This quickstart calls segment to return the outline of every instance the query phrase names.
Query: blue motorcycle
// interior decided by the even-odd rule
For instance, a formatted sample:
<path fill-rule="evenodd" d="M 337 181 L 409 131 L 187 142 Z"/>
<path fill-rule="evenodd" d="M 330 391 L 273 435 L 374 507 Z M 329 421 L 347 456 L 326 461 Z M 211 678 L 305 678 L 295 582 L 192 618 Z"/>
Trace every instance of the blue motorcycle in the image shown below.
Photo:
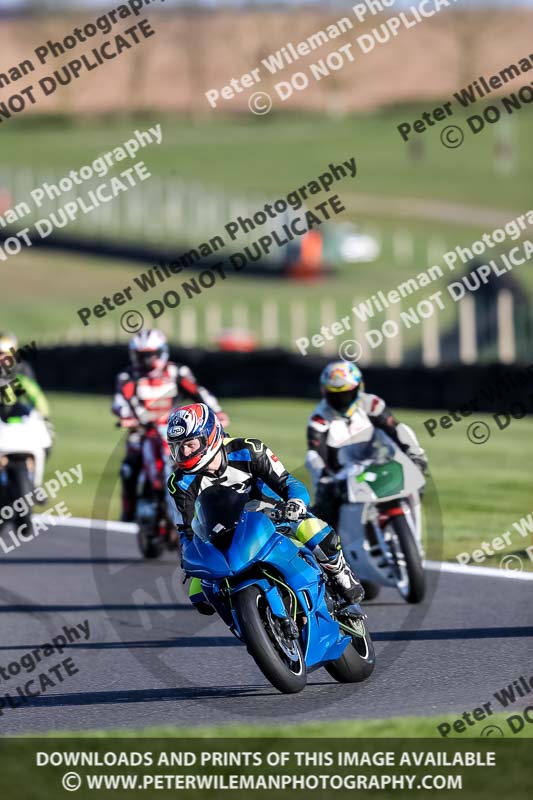
<path fill-rule="evenodd" d="M 364 681 L 372 673 L 375 662 L 374 646 L 365 624 L 365 616 L 358 605 L 345 606 L 334 585 L 322 571 L 310 551 L 293 537 L 291 523 L 259 511 L 245 510 L 248 495 L 223 486 L 212 486 L 203 491 L 198 499 L 193 524 L 194 538 L 184 551 L 183 566 L 188 575 L 200 579 L 204 595 L 236 637 L 241 640 L 263 674 L 282 693 L 297 693 L 305 687 L 308 673 L 323 666 L 338 682 L 349 683 Z"/>

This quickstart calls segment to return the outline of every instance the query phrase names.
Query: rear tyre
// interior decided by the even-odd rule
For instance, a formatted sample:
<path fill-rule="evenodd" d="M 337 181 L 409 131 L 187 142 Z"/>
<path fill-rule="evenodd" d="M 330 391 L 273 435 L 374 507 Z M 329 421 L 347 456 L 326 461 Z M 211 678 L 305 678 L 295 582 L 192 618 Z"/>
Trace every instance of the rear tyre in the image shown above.
<path fill-rule="evenodd" d="M 366 580 L 361 580 L 361 583 L 364 589 L 365 593 L 364 601 L 372 600 L 376 598 L 379 594 L 381 588 L 379 584 L 375 582 Z"/>
<path fill-rule="evenodd" d="M 269 605 L 262 591 L 256 585 L 251 585 L 236 594 L 234 601 L 234 607 L 247 649 L 263 674 L 276 689 L 283 693 L 290 694 L 302 691 L 306 684 L 307 678 L 306 666 L 299 640 L 287 640 L 280 630 L 276 618 L 271 614 Z"/>
<path fill-rule="evenodd" d="M 408 603 L 415 604 L 421 602 L 425 596 L 426 586 L 425 577 L 420 554 L 409 524 L 403 514 L 391 518 L 389 523 L 393 530 L 393 541 L 391 547 L 396 563 L 399 579 L 397 586 L 402 596 Z"/>
<path fill-rule="evenodd" d="M 355 632 L 350 643 L 341 657 L 335 661 L 324 665 L 327 672 L 337 681 L 341 683 L 355 683 L 364 681 L 372 674 L 375 664 L 375 655 L 374 646 L 364 620 L 343 620 L 343 632 L 348 633 L 347 628 L 351 627 Z"/>

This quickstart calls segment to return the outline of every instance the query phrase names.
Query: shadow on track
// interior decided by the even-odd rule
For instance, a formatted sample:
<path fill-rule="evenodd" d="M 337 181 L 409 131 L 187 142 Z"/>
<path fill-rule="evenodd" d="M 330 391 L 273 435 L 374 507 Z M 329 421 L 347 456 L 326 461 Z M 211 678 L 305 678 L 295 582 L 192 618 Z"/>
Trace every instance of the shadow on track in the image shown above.
<path fill-rule="evenodd" d="M 163 640 L 150 640 L 107 642 L 79 642 L 63 644 L 61 649 L 97 650 L 143 648 L 152 649 L 161 648 L 165 649 L 174 648 L 217 647 L 240 647 L 244 645 L 236 638 L 219 636 L 207 637 L 192 637 L 171 638 Z M 42 646 L 41 642 L 39 645 L 22 644 L 16 645 L 0 645 L 0 651 L 23 650 Z"/>
<path fill-rule="evenodd" d="M 145 565 L 145 560 L 141 558 L 137 559 L 125 558 L 100 558 L 78 557 L 66 558 L 68 557 L 60 557 L 48 558 L 44 557 L 34 558 L 26 558 L 10 558 L 4 562 L 4 566 L 17 565 L 74 565 L 78 564 L 82 565 L 93 564 L 120 564 L 125 565 L 140 564 Z"/>
<path fill-rule="evenodd" d="M 238 647 L 244 646 L 241 641 L 231 636 L 181 636 L 181 637 L 159 640 L 155 639 L 109 642 L 92 642 L 88 641 L 63 644 L 64 650 L 162 649 Z M 498 638 L 522 638 L 533 637 L 533 627 L 524 626 L 511 628 L 494 628 L 450 629 L 434 630 L 373 632 L 372 637 L 374 641 L 413 641 Z M 24 650 L 42 646 L 41 644 L 0 645 L 0 652 L 9 651 Z"/>
<path fill-rule="evenodd" d="M 211 699 L 267 696 L 273 694 L 280 694 L 273 688 L 269 689 L 265 686 L 257 686 L 239 687 L 230 686 L 226 687 L 196 687 L 149 689 L 124 690 L 93 692 L 84 692 L 68 694 L 42 695 L 30 699 L 24 703 L 23 708 L 36 707 L 58 707 L 157 702 L 166 701 L 176 702 L 182 700 Z"/>
<path fill-rule="evenodd" d="M 4 606 L 0 604 L 0 615 L 3 613 L 23 613 L 40 612 L 45 613 L 78 611 L 87 612 L 123 611 L 154 610 L 196 611 L 191 604 L 168 603 L 166 604 L 134 604 L 128 603 L 128 604 L 62 605 L 56 605 L 14 604 Z M 1 589 L 0 591 L 0 603 L 1 601 Z"/>
<path fill-rule="evenodd" d="M 482 628 L 468 628 L 425 630 L 411 631 L 407 630 L 380 632 L 372 632 L 373 641 L 407 641 L 469 639 L 502 638 L 510 638 L 533 637 L 533 626 L 518 626 L 516 627 Z"/>

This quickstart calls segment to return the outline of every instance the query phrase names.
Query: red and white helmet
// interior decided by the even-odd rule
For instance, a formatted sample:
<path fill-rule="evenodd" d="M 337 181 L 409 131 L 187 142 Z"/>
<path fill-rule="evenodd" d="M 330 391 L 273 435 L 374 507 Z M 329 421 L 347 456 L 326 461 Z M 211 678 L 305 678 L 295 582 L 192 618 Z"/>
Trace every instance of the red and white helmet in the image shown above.
<path fill-rule="evenodd" d="M 196 473 L 205 468 L 220 450 L 223 444 L 224 434 L 222 426 L 215 413 L 206 404 L 198 403 L 185 406 L 174 410 L 169 418 L 167 430 L 167 439 L 172 457 L 179 469 L 189 473 Z M 183 446 L 192 440 L 198 440 L 198 447 L 191 453 L 187 454 L 183 453 Z"/>
<path fill-rule="evenodd" d="M 129 344 L 129 351 L 131 363 L 136 370 L 143 374 L 148 374 L 163 370 L 168 361 L 169 355 L 169 350 L 166 336 L 160 331 L 156 329 L 147 329 L 140 332 L 133 337 Z"/>

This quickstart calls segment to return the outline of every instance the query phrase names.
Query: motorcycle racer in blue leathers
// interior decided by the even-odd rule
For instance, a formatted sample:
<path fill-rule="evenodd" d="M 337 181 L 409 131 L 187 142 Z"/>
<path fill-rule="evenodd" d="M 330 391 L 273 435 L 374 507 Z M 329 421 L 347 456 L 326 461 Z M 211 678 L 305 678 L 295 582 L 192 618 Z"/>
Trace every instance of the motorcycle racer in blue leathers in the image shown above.
<path fill-rule="evenodd" d="M 310 498 L 305 486 L 290 474 L 269 447 L 257 438 L 226 438 L 220 420 L 207 405 L 199 403 L 176 409 L 169 418 L 167 438 L 176 469 L 168 480 L 168 490 L 175 503 L 177 528 L 181 539 L 182 553 L 186 558 L 187 547 L 193 536 L 192 524 L 197 496 L 207 488 L 214 485 L 223 485 L 246 494 L 249 501 L 262 501 L 272 505 L 277 501 L 272 496 L 282 499 L 278 504 L 278 511 L 285 519 L 294 522 L 293 533 L 298 540 L 310 549 L 326 574 L 334 581 L 339 592 L 347 604 L 359 603 L 364 594 L 361 585 L 345 561 L 337 534 L 330 526 L 307 511 Z M 203 602 L 199 581 L 195 579 L 191 584 L 190 597 L 200 610 L 209 613 Z"/>

